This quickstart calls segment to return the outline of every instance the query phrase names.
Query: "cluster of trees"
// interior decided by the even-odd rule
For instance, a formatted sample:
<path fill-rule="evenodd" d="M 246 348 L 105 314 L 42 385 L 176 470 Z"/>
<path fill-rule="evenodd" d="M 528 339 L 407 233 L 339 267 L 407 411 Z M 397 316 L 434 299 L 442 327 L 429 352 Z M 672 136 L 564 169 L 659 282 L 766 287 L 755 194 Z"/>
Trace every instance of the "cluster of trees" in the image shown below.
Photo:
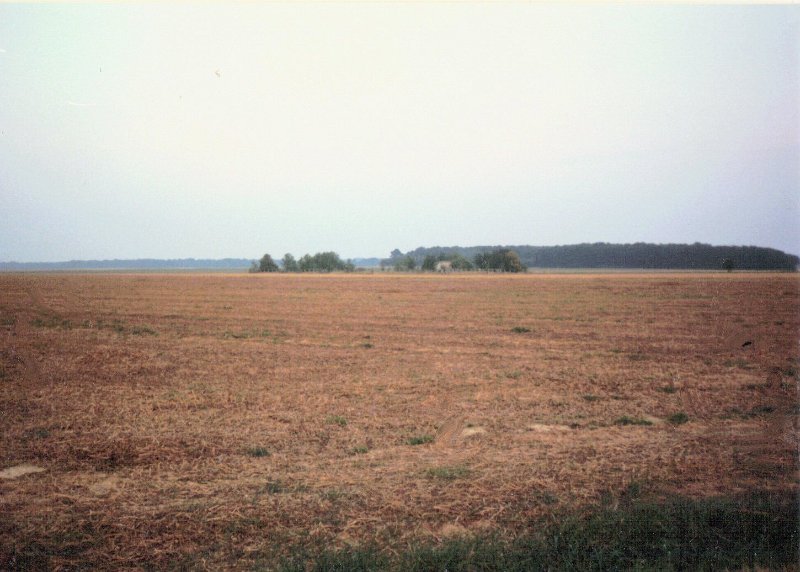
<path fill-rule="evenodd" d="M 392 268 L 396 271 L 414 271 L 419 265 L 417 259 L 410 255 L 405 255 L 398 249 L 394 249 L 390 254 L 390 258 L 381 260 L 380 265 L 381 269 Z"/>
<path fill-rule="evenodd" d="M 289 272 L 332 272 L 336 271 L 351 272 L 355 271 L 355 265 L 350 261 L 343 261 L 336 252 L 323 252 L 312 255 L 306 254 L 298 260 L 290 253 L 285 254 L 279 266 L 267 252 L 259 261 L 253 261 L 249 271 L 252 273 L 257 272 L 276 272 L 280 271 Z"/>
<path fill-rule="evenodd" d="M 502 248 L 486 253 L 477 253 L 474 258 L 476 267 L 482 270 L 492 270 L 504 272 L 523 272 L 528 269 L 521 261 L 517 252 L 506 248 Z"/>
<path fill-rule="evenodd" d="M 438 263 L 441 262 L 449 262 L 451 269 L 456 270 L 465 271 L 474 270 L 475 266 L 470 260 L 459 254 L 446 255 L 441 253 L 435 256 L 433 255 L 427 255 L 424 259 L 421 266 L 423 271 L 435 271 Z"/>
<path fill-rule="evenodd" d="M 425 255 L 420 262 L 411 254 L 405 255 L 396 248 L 391 254 L 390 258 L 382 261 L 382 268 L 390 267 L 397 271 L 413 271 L 419 268 L 423 271 L 435 271 L 440 262 L 448 262 L 450 269 L 460 271 L 482 270 L 487 271 L 514 272 L 523 272 L 527 269 L 522 263 L 518 254 L 511 249 L 499 248 L 488 252 L 480 252 L 474 255 L 472 260 L 458 252 L 451 252 L 441 251 L 437 253 L 430 253 Z"/>
<path fill-rule="evenodd" d="M 381 261 L 381 269 L 392 268 L 396 271 L 436 271 L 440 262 L 447 262 L 452 270 L 465 271 L 476 270 L 510 272 L 522 272 L 526 270 L 517 253 L 509 249 L 501 248 L 493 251 L 477 253 L 472 261 L 460 254 L 440 252 L 436 254 L 427 254 L 419 264 L 413 256 L 405 255 L 397 249 L 392 252 L 390 258 Z M 260 260 L 252 262 L 249 273 L 270 272 L 353 272 L 357 269 L 351 260 L 343 261 L 336 252 L 321 252 L 312 256 L 307 254 L 297 260 L 289 252 L 279 261 L 275 261 L 270 254 L 264 254 Z"/>

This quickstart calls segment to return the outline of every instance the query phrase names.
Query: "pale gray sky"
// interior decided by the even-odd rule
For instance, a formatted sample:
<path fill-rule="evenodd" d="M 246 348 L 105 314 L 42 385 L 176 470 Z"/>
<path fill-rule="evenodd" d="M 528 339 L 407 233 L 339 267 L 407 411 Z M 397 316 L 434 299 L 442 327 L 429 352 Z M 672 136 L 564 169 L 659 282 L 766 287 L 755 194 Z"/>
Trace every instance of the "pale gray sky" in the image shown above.
<path fill-rule="evenodd" d="M 423 245 L 528 244 L 542 245 L 584 242 L 700 242 L 770 246 L 800 254 L 800 13 L 797 6 L 475 3 L 189 3 L 0 5 L 0 262 L 106 258 L 249 257 L 335 250 L 345 257 L 378 256 Z"/>

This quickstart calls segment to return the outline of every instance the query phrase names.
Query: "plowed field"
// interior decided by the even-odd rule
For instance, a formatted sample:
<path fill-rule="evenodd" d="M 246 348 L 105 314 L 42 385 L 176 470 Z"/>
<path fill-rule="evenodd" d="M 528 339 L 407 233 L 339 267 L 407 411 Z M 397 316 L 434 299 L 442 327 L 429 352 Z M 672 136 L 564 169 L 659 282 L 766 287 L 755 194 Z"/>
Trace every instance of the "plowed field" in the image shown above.
<path fill-rule="evenodd" d="M 242 567 L 298 543 L 316 540 L 335 545 L 373 541 L 392 547 L 418 539 L 491 531 L 513 535 L 537 518 L 641 488 L 701 496 L 756 489 L 797 486 L 797 402 L 800 278 L 791 274 L 444 275 L 0 274 L 0 470 L 26 465 L 46 470 L 0 479 L 0 551 L 4 555 L 43 551 L 53 567 L 84 563 L 106 568 L 151 566 Z"/>

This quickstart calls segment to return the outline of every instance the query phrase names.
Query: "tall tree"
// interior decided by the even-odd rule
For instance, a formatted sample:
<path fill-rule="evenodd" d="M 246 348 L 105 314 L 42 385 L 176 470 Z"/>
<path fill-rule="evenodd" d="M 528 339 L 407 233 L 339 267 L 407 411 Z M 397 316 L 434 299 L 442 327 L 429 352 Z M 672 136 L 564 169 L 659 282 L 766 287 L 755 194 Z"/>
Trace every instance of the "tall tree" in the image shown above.
<path fill-rule="evenodd" d="M 279 269 L 277 265 L 269 254 L 264 254 L 259 263 L 259 272 L 277 272 Z"/>
<path fill-rule="evenodd" d="M 468 259 L 463 256 L 459 254 L 455 254 L 450 257 L 450 262 L 451 260 L 453 270 L 457 270 L 466 271 L 473 270 L 473 265 Z"/>
<path fill-rule="evenodd" d="M 501 270 L 505 272 L 512 272 L 516 273 L 525 271 L 525 267 L 521 263 L 519 256 L 514 250 L 505 250 L 502 255 Z"/>
<path fill-rule="evenodd" d="M 315 270 L 312 258 L 309 254 L 305 254 L 299 259 L 298 264 L 299 270 L 302 272 L 309 272 Z"/>
<path fill-rule="evenodd" d="M 490 254 L 483 252 L 475 254 L 474 259 L 474 266 L 480 270 L 490 270 Z"/>
<path fill-rule="evenodd" d="M 731 258 L 724 258 L 722 261 L 722 266 L 728 273 L 732 272 L 735 266 L 734 260 Z"/>
<path fill-rule="evenodd" d="M 421 268 L 424 271 L 428 271 L 433 272 L 436 268 L 437 258 L 430 254 L 429 254 L 424 257 Z"/>
<path fill-rule="evenodd" d="M 282 259 L 283 267 L 284 271 L 289 272 L 299 272 L 299 267 L 298 263 L 292 254 L 286 253 Z"/>

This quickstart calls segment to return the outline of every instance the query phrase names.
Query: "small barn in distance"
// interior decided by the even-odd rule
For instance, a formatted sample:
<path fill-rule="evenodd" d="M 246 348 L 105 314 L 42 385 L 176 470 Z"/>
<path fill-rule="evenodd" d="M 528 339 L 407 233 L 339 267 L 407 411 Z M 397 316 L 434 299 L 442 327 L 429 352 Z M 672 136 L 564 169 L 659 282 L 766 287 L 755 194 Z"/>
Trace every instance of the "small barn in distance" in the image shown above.
<path fill-rule="evenodd" d="M 452 261 L 440 261 L 436 263 L 435 268 L 436 272 L 440 272 L 444 273 L 452 271 Z"/>

